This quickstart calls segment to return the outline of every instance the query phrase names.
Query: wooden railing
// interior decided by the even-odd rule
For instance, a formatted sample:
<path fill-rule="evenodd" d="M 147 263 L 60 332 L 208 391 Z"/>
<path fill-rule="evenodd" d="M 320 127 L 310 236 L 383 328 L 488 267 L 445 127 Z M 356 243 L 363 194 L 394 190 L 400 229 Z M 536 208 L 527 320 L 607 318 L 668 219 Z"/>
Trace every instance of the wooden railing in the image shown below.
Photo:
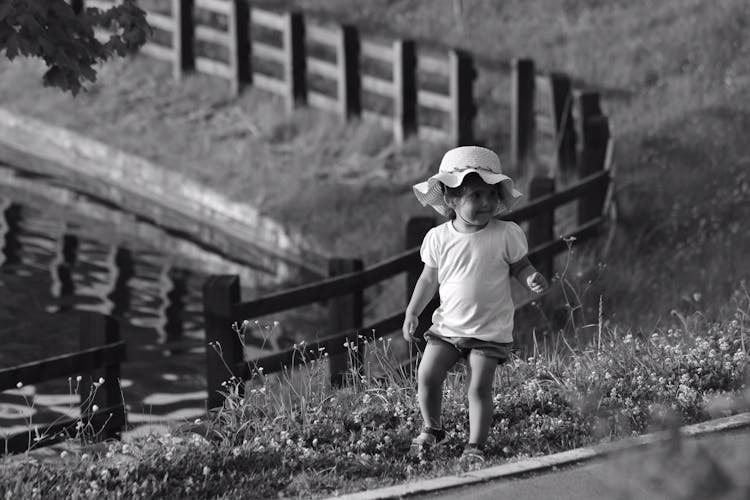
<path fill-rule="evenodd" d="M 353 25 L 343 25 L 321 13 L 287 11 L 268 0 L 171 0 L 162 11 L 145 9 L 153 33 L 142 49 L 144 54 L 169 62 L 176 80 L 194 69 L 229 81 L 231 92 L 237 95 L 248 85 L 282 96 L 286 111 L 291 112 L 298 106 L 308 105 L 349 118 L 361 118 L 393 130 L 394 142 L 400 144 L 411 135 L 452 145 L 470 144 L 475 140 L 474 119 L 479 109 L 474 94 L 475 81 L 481 71 L 497 71 L 497 61 L 486 61 L 470 53 L 433 42 L 401 38 L 379 27 L 376 34 Z M 585 89 L 573 89 L 570 78 L 560 73 L 546 74 L 536 73 L 533 61 L 525 58 L 502 63 L 504 72 L 511 75 L 510 107 L 512 117 L 511 162 L 518 173 L 534 149 L 542 165 L 573 168 L 576 163 L 573 145 L 575 130 L 573 100 Z M 105 9 L 115 4 L 115 0 L 74 0 L 75 9 L 92 6 Z"/>
<path fill-rule="evenodd" d="M 125 409 L 119 384 L 120 374 L 120 364 L 126 360 L 126 344 L 120 338 L 118 323 L 113 317 L 94 313 L 85 313 L 81 318 L 79 337 L 80 351 L 0 370 L 0 391 L 17 388 L 21 384 L 25 386 L 63 377 L 81 378 L 77 383 L 80 399 L 80 418 L 58 421 L 0 439 L 0 453 L 16 453 L 39 447 L 46 446 L 67 438 L 77 436 L 87 439 L 103 439 L 118 438 L 126 422 Z M 99 372 L 102 368 L 103 383 L 99 384 Z M 95 383 L 98 387 L 93 389 Z"/>
<path fill-rule="evenodd" d="M 239 277 L 231 275 L 210 276 L 203 288 L 207 355 L 207 378 L 210 409 L 222 404 L 221 384 L 232 376 L 247 380 L 254 371 L 261 370 L 265 373 L 273 373 L 319 357 L 325 352 L 329 359 L 331 382 L 339 385 L 349 371 L 347 363 L 349 356 L 344 343 L 357 344 L 399 331 L 405 314 L 403 310 L 368 324 L 363 324 L 363 293 L 366 288 L 401 274 L 406 274 L 408 293 L 412 291 L 421 270 L 419 244 L 426 233 L 436 222 L 431 218 L 415 218 L 408 222 L 405 252 L 366 268 L 358 259 L 331 259 L 329 267 L 330 278 L 247 301 L 241 301 Z M 528 223 L 529 257 L 536 267 L 550 278 L 554 271 L 554 257 L 567 250 L 572 241 L 577 245 L 597 235 L 602 224 L 606 221 L 605 202 L 611 189 L 612 140 L 607 136 L 604 145 L 589 142 L 590 150 L 583 156 L 591 162 L 581 166 L 586 175 L 562 191 L 554 192 L 554 179 L 544 178 L 532 179 L 531 201 L 502 219 Z M 304 353 L 295 347 L 247 362 L 244 358 L 243 347 L 233 327 L 235 323 L 323 301 L 328 301 L 331 335 L 305 344 Z M 577 205 L 577 226 L 561 237 L 555 235 L 555 208 L 576 201 Z M 419 319 L 421 328 L 425 328 L 437 303 L 434 299 Z M 599 160 L 598 169 L 589 173 L 595 159 Z"/>

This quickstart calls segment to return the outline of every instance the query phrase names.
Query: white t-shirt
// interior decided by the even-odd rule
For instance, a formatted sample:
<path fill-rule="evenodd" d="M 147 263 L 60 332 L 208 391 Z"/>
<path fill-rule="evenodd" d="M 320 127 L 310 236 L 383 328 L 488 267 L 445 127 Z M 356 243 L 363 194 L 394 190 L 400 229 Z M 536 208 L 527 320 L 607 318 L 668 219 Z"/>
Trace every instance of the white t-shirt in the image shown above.
<path fill-rule="evenodd" d="M 493 219 L 482 229 L 474 233 L 461 233 L 455 230 L 451 220 L 432 229 L 426 234 L 421 247 L 421 258 L 425 265 L 437 268 L 439 285 L 440 305 L 433 314 L 431 329 L 441 336 L 452 337 L 467 336 L 485 341 L 512 342 L 514 306 L 511 295 L 509 265 L 518 261 L 528 253 L 528 244 L 522 229 L 515 223 Z"/>

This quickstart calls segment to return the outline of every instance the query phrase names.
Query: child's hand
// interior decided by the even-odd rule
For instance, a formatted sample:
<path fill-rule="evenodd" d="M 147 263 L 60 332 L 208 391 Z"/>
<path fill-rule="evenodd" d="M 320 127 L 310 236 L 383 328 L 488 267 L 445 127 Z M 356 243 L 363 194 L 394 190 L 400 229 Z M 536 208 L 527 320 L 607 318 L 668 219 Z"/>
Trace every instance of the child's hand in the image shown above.
<path fill-rule="evenodd" d="M 540 293 L 544 291 L 548 286 L 547 282 L 545 278 L 540 272 L 535 272 L 526 278 L 526 284 L 533 293 Z"/>
<path fill-rule="evenodd" d="M 414 334 L 419 323 L 417 315 L 407 313 L 403 324 L 402 329 L 403 336 L 406 341 L 411 342 L 414 340 Z"/>

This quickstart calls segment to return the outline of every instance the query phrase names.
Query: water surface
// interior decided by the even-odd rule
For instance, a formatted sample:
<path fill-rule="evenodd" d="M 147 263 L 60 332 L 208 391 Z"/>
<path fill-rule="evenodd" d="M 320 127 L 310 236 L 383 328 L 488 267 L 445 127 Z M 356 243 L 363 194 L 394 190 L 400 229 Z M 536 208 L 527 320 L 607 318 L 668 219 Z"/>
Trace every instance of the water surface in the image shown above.
<path fill-rule="evenodd" d="M 265 270 L 252 268 L 250 254 L 247 261 L 221 253 L 192 239 L 80 192 L 59 179 L 41 176 L 0 165 L 0 346 L 0 368 L 78 350 L 78 318 L 84 310 L 113 315 L 118 321 L 122 337 L 127 342 L 128 360 L 122 367 L 123 397 L 129 408 L 128 423 L 141 424 L 154 421 L 194 419 L 205 415 L 205 356 L 201 288 L 208 274 L 238 274 L 243 284 L 266 281 L 258 278 Z M 65 379 L 0 393 L 0 431 L 7 433 L 27 429 L 29 422 L 44 423 L 64 415 L 77 415 L 76 382 Z M 275 336 L 264 346 L 272 351 L 287 344 Z M 259 289 L 244 288 L 243 297 L 253 296 Z"/>

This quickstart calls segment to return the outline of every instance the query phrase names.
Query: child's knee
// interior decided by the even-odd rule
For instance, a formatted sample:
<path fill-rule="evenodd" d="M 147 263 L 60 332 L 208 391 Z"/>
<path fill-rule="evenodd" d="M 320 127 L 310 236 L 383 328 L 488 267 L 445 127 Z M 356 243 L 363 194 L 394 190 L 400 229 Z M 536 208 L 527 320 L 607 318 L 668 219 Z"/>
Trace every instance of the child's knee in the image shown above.
<path fill-rule="evenodd" d="M 471 380 L 468 386 L 468 395 L 470 398 L 474 398 L 482 400 L 487 400 L 492 398 L 493 389 L 491 383 L 489 384 L 477 381 Z"/>
<path fill-rule="evenodd" d="M 441 386 L 444 381 L 446 374 L 441 370 L 433 365 L 426 363 L 420 363 L 418 371 L 418 382 L 420 387 L 434 387 Z"/>

